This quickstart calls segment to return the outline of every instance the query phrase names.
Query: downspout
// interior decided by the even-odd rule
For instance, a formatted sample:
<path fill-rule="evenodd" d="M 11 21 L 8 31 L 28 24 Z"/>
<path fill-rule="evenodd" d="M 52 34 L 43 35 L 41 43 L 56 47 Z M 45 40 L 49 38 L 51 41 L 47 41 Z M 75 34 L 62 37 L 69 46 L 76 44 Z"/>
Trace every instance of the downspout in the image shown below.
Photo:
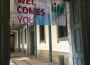
<path fill-rule="evenodd" d="M 49 61 L 52 62 L 52 37 L 51 28 L 51 24 L 50 22 L 49 29 Z M 50 5 L 51 10 L 50 8 L 50 11 L 51 21 L 52 23 L 52 10 L 51 12 L 52 8 L 52 2 Z M 53 0 L 51 0 L 51 1 L 52 1 Z"/>
<path fill-rule="evenodd" d="M 51 30 L 51 25 L 49 25 L 49 61 L 52 62 L 52 41 Z"/>

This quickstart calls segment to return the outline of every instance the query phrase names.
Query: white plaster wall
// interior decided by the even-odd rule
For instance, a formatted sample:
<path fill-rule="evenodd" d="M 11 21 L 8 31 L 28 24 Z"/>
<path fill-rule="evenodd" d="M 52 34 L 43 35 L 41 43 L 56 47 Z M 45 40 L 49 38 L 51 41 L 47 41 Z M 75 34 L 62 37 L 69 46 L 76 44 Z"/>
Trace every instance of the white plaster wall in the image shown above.
<path fill-rule="evenodd" d="M 44 42 L 40 42 L 40 31 L 39 33 L 40 29 L 39 31 L 39 25 L 36 26 L 37 32 L 37 50 L 49 50 L 49 39 L 48 35 L 49 37 L 48 30 L 48 26 L 46 24 L 45 29 L 45 41 Z"/>
<path fill-rule="evenodd" d="M 40 46 L 39 48 L 40 42 L 40 38 L 39 29 L 39 25 L 37 25 L 36 28 L 37 34 L 36 32 L 37 36 L 37 50 L 40 50 Z"/>
<path fill-rule="evenodd" d="M 62 41 L 57 42 L 57 26 L 56 25 L 52 25 L 51 27 L 52 37 L 52 51 L 67 52 L 69 52 L 69 45 L 68 40 Z M 63 39 L 64 39 L 64 38 L 63 37 Z"/>
<path fill-rule="evenodd" d="M 59 41 L 59 44 L 57 41 L 57 30 L 55 25 L 53 25 L 51 26 L 52 38 L 52 51 L 65 52 L 69 52 L 69 45 L 68 40 L 64 41 Z M 37 49 L 40 50 L 48 50 L 49 52 L 49 39 L 48 26 L 46 24 L 45 29 L 45 42 L 40 42 L 40 37 L 39 30 L 39 26 L 37 25 L 36 29 L 37 27 Z"/>
<path fill-rule="evenodd" d="M 20 48 L 22 48 L 22 44 L 20 44 Z"/>

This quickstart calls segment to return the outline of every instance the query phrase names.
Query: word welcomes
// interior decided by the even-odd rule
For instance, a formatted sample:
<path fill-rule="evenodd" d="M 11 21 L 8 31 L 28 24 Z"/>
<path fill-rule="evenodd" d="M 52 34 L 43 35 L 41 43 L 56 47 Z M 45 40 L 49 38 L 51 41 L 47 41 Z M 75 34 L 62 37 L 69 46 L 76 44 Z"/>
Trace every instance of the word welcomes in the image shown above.
<path fill-rule="evenodd" d="M 43 15 L 45 15 L 45 12 L 44 8 L 40 9 L 42 8 L 37 8 L 35 2 L 34 4 L 34 0 L 15 0 L 15 2 L 17 5 L 16 9 L 18 14 L 20 15 L 17 15 L 17 17 L 19 21 L 20 25 L 23 21 L 23 24 L 33 24 L 34 22 L 33 15 L 45 16 Z"/>
<path fill-rule="evenodd" d="M 60 3 L 56 4 L 56 3 L 52 4 L 52 3 L 51 0 L 13 0 L 15 1 L 15 5 L 16 17 L 19 22 L 19 24 L 36 24 L 40 25 L 38 24 L 42 25 L 40 24 L 46 25 L 44 24 L 48 25 L 47 24 L 49 25 L 51 23 L 50 18 L 51 20 L 50 16 L 50 12 L 52 12 L 52 14 L 55 14 L 52 16 L 57 16 L 54 18 L 53 19 L 61 18 L 60 17 L 62 13 L 63 15 L 65 7 L 65 2 L 62 2 L 62 4 L 58 4 Z M 51 8 L 51 3 L 52 5 L 52 6 Z M 50 10 L 52 9 L 52 11 Z"/>

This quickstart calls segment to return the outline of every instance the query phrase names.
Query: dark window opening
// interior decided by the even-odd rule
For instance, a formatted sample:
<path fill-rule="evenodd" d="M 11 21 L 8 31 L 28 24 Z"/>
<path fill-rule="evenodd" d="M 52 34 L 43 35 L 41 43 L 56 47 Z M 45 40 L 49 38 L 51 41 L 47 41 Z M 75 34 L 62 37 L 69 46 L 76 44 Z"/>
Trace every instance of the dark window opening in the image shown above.
<path fill-rule="evenodd" d="M 58 38 L 65 37 L 67 36 L 67 26 L 58 26 Z"/>
<path fill-rule="evenodd" d="M 44 25 L 40 25 L 40 41 L 44 40 L 45 39 L 44 34 L 45 36 L 44 29 Z"/>

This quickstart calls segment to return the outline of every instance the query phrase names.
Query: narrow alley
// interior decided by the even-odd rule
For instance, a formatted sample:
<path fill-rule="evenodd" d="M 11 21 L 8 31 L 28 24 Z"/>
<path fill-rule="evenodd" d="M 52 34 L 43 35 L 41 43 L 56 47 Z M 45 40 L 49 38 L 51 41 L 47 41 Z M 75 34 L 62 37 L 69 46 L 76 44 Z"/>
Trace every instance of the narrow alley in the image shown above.
<path fill-rule="evenodd" d="M 10 65 L 59 65 L 57 63 L 46 61 L 42 59 L 38 58 L 37 58 L 34 56 L 28 56 L 24 54 L 17 52 L 19 53 L 11 53 Z"/>

